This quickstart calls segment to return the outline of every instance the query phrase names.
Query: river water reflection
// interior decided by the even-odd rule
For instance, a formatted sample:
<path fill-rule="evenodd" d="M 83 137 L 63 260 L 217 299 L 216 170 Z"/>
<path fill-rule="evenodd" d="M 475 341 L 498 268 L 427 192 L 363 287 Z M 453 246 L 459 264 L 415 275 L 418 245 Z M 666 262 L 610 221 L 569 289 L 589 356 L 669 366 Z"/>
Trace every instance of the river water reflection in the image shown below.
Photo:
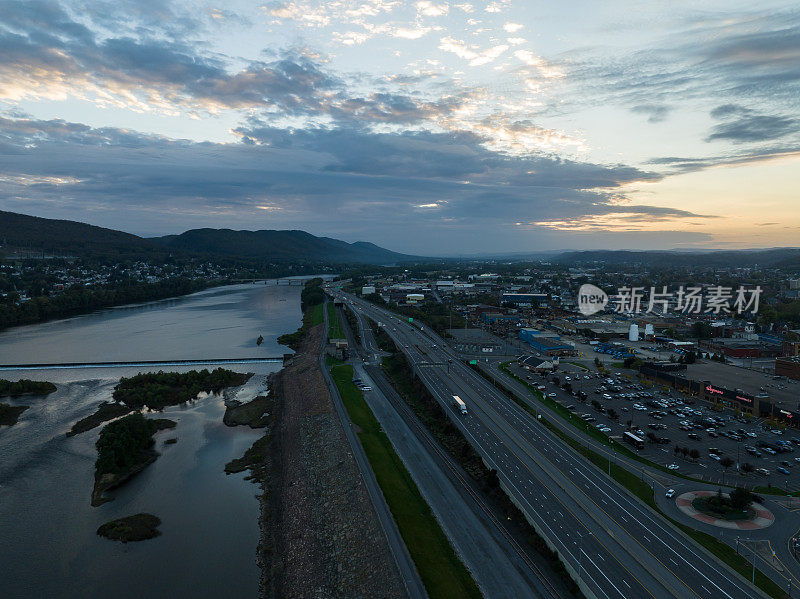
<path fill-rule="evenodd" d="M 8 403 L 31 405 L 13 427 L 0 427 L 0 597 L 256 597 L 259 574 L 255 559 L 258 539 L 258 486 L 243 480 L 244 474 L 225 476 L 224 463 L 241 455 L 261 433 L 244 427 L 230 428 L 222 424 L 223 397 L 213 396 L 164 411 L 164 416 L 178 421 L 177 429 L 156 434 L 156 449 L 162 453 L 156 462 L 113 494 L 115 500 L 94 508 L 89 505 L 99 428 L 70 438 L 65 436 L 73 422 L 93 412 L 101 401 L 108 400 L 119 377 L 134 375 L 143 368 L 107 368 L 79 370 L 0 371 L 0 378 L 52 380 L 59 390 L 45 399 L 21 398 Z M 276 343 L 278 335 L 295 330 L 300 325 L 299 287 L 260 284 L 214 288 L 183 298 L 115 309 L 79 317 L 0 332 L 0 364 L 261 357 L 282 355 L 288 349 Z M 161 537 L 139 543 L 120 544 L 98 537 L 94 532 L 103 521 L 145 511 L 161 517 Z M 236 397 L 245 401 L 266 388 L 266 375 L 281 367 L 275 363 L 227 367 L 256 374 Z M 178 437 L 175 445 L 163 445 L 169 437 Z M 255 346 L 258 335 L 265 337 L 262 346 Z"/>

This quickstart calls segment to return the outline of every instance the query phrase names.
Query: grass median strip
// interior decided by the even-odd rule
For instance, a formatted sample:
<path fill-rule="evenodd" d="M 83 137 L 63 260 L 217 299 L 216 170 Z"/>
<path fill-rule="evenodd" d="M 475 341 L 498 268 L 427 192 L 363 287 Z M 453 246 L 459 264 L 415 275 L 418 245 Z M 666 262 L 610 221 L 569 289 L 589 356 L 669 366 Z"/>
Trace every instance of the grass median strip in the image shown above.
<path fill-rule="evenodd" d="M 329 328 L 328 339 L 340 339 L 344 338 L 344 333 L 338 318 L 334 304 L 331 302 L 327 303 Z"/>
<path fill-rule="evenodd" d="M 345 364 L 332 367 L 331 373 L 351 420 L 358 428 L 358 436 L 395 520 L 430 598 L 478 598 L 482 595 L 469 572 L 457 556 L 422 495 L 365 401 L 361 392 L 352 382 L 353 368 Z"/>

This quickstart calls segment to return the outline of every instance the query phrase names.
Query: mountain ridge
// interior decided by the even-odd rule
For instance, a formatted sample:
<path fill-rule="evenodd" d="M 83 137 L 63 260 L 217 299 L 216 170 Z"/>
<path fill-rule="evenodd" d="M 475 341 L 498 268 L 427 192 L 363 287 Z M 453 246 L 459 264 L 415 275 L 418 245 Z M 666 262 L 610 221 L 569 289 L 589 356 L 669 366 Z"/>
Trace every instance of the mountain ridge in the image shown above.
<path fill-rule="evenodd" d="M 148 238 L 117 230 L 64 219 L 51 219 L 0 210 L 0 250 L 9 248 L 94 258 L 129 259 L 165 259 L 170 255 L 194 256 L 209 258 L 259 260 L 273 262 L 297 262 L 383 264 L 417 260 L 422 258 L 390 251 L 370 242 L 359 241 L 351 243 L 328 237 L 318 237 L 302 230 L 281 230 L 235 231 L 231 229 L 191 229 L 179 234 Z"/>

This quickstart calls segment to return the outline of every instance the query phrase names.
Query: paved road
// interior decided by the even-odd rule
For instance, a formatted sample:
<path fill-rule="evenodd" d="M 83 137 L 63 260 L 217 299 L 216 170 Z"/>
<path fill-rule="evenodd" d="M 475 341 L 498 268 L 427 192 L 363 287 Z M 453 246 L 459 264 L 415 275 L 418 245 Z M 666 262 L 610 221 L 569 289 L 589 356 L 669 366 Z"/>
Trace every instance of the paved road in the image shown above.
<path fill-rule="evenodd" d="M 690 518 L 678 509 L 674 500 L 664 497 L 664 491 L 669 488 L 675 489 L 679 494 L 691 490 L 717 490 L 717 486 L 712 483 L 704 484 L 685 480 L 645 466 L 641 463 L 612 452 L 612 460 L 622 465 L 630 472 L 641 472 L 656 490 L 656 500 L 660 508 L 671 517 L 722 540 L 752 560 L 752 548 L 756 549 L 756 566 L 772 578 L 783 588 L 788 590 L 791 583 L 793 596 L 800 596 L 800 569 L 789 544 L 793 536 L 800 538 L 800 499 L 785 499 L 765 497 L 765 505 L 775 514 L 775 523 L 767 529 L 745 532 L 723 529 L 702 523 Z M 575 438 L 579 439 L 600 454 L 609 455 L 608 449 L 598 444 L 587 435 L 567 423 L 533 396 L 527 388 L 499 369 L 499 360 L 492 360 L 480 363 L 480 367 L 510 390 L 541 412 L 560 428 Z M 575 403 L 575 399 L 562 390 L 557 390 L 557 398 L 564 403 Z"/>
<path fill-rule="evenodd" d="M 648 508 L 569 448 L 559 439 L 481 377 L 460 362 L 438 337 L 370 304 L 348 296 L 371 318 L 384 323 L 388 332 L 415 366 L 420 377 L 474 446 L 498 471 L 502 481 L 533 522 L 555 545 L 570 568 L 581 573 L 581 581 L 596 597 L 699 597 L 705 599 L 757 597 L 761 594 L 745 581 L 697 547 Z M 470 413 L 465 416 L 456 413 L 452 403 L 452 395 L 459 395 L 467 404 Z M 447 366 L 425 366 L 444 362 Z"/>
<path fill-rule="evenodd" d="M 365 366 L 360 358 L 352 360 L 357 376 L 374 388 L 365 394 L 366 400 L 456 551 L 472 574 L 484 597 L 488 599 L 504 599 L 511 597 L 538 599 L 554 599 L 561 595 L 502 525 L 463 471 L 438 445 L 393 388 L 378 365 Z M 364 355 L 368 358 L 381 353 L 370 330 L 359 315 L 359 330 L 365 349 Z M 354 340 L 343 318 L 351 348 Z"/>
<path fill-rule="evenodd" d="M 348 441 L 381 525 L 385 534 L 407 592 L 410 599 L 427 599 L 426 591 L 390 511 L 367 458 L 353 428 L 336 386 L 333 382 L 325 362 L 325 356 L 323 352 L 319 358 L 320 366 L 332 397 L 334 405 L 341 422 Z M 328 331 L 328 311 L 324 308 L 324 328 Z"/>

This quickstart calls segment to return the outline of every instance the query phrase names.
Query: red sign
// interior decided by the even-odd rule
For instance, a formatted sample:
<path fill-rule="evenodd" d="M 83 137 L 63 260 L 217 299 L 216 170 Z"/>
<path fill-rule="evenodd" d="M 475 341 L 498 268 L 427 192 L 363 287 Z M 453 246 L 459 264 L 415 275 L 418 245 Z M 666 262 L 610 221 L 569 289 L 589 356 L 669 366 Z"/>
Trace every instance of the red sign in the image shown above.
<path fill-rule="evenodd" d="M 739 396 L 737 394 L 736 399 L 743 401 L 743 402 L 752 403 L 752 399 L 747 397 Z"/>
<path fill-rule="evenodd" d="M 714 394 L 718 394 L 722 395 L 723 391 L 712 387 L 711 385 L 707 385 L 705 389 L 707 393 Z"/>

